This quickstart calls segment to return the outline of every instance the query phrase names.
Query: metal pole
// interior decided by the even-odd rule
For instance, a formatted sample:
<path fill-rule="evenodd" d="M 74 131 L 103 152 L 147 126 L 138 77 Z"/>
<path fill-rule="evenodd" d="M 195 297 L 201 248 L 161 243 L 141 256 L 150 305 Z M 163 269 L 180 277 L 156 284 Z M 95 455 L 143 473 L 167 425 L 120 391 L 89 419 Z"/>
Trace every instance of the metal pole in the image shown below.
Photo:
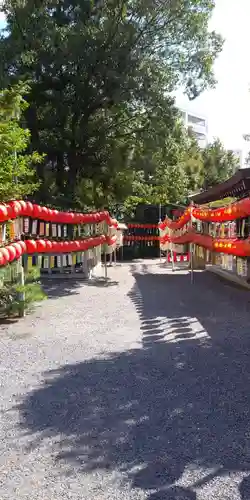
<path fill-rule="evenodd" d="M 171 241 L 170 249 L 171 260 L 172 268 L 172 272 L 176 271 L 175 270 L 174 261 L 174 259 L 173 245 L 172 241 Z M 172 240 L 172 230 L 170 230 L 170 241 L 171 239 Z"/>
<path fill-rule="evenodd" d="M 175 271 L 174 260 L 173 248 L 173 244 L 171 242 L 171 258 L 172 268 L 172 272 L 173 272 Z"/>
<path fill-rule="evenodd" d="M 161 223 L 161 202 L 159 205 L 159 223 Z M 161 249 L 160 238 L 159 240 L 159 250 L 160 264 L 161 262 Z"/>
<path fill-rule="evenodd" d="M 191 284 L 195 283 L 194 282 L 194 276 L 193 259 L 193 252 L 194 248 L 193 243 L 192 241 L 190 244 L 190 276 Z M 191 203 L 191 207 L 190 208 L 191 211 L 190 216 L 191 214 L 190 221 L 191 219 L 190 226 L 191 230 L 193 226 L 193 203 Z"/>
<path fill-rule="evenodd" d="M 194 277 L 193 260 L 193 243 L 190 243 L 190 272 L 191 284 L 195 283 L 194 282 Z"/>

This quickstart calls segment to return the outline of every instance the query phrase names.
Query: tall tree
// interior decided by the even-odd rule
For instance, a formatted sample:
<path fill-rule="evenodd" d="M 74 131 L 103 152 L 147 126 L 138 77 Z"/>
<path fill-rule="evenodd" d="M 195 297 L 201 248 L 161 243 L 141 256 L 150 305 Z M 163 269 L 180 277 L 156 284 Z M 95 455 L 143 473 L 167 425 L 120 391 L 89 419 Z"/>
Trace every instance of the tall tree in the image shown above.
<path fill-rule="evenodd" d="M 27 103 L 24 99 L 24 95 L 27 94 L 27 87 L 23 86 L 17 86 L 0 92 L 0 201 L 7 201 L 26 196 L 34 192 L 38 187 L 37 180 L 35 174 L 34 165 L 42 161 L 43 157 L 37 153 L 26 154 L 30 138 L 30 134 L 29 130 L 22 128 L 19 123 L 23 112 L 27 107 Z"/>
<path fill-rule="evenodd" d="M 0 59 L 2 63 L 2 80 L 29 79 L 32 90 L 28 98 L 30 106 L 27 112 L 27 123 L 31 131 L 32 147 L 46 154 L 46 163 L 38 167 L 38 174 L 42 182 L 40 194 L 43 199 L 61 194 L 71 204 L 79 195 L 78 187 L 82 180 L 100 193 L 100 204 L 106 199 L 112 183 L 117 188 L 121 178 L 128 178 L 131 167 L 131 152 L 141 147 L 143 134 L 159 147 L 165 143 L 165 136 L 170 135 L 177 117 L 173 101 L 167 95 L 178 85 L 183 84 L 190 98 L 194 98 L 207 87 L 215 84 L 212 69 L 213 61 L 223 45 L 220 36 L 208 30 L 208 24 L 215 2 L 211 0 L 82 0 L 24 0 L 4 0 L 4 8 L 7 18 L 7 31 L 0 44 Z"/>
<path fill-rule="evenodd" d="M 203 160 L 203 175 L 204 179 L 203 184 L 203 188 L 206 189 L 220 183 L 224 181 L 228 178 L 233 175 L 240 166 L 239 161 L 235 156 L 233 152 L 225 149 L 223 145 L 219 139 L 216 139 L 213 143 L 209 144 L 202 152 Z"/>

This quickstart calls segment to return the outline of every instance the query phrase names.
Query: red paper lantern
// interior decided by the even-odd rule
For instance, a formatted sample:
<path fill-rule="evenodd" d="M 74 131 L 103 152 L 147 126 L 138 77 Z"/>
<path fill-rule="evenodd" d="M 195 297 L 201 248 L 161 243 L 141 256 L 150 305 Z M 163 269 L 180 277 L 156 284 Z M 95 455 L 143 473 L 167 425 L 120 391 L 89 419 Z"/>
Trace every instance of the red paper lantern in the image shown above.
<path fill-rule="evenodd" d="M 53 250 L 53 245 L 51 241 L 49 240 L 45 240 L 46 248 L 46 252 L 51 253 Z"/>
<path fill-rule="evenodd" d="M 37 252 L 37 242 L 34 240 L 27 240 L 26 243 L 26 250 L 28 254 L 32 254 Z"/>
<path fill-rule="evenodd" d="M 90 248 L 90 244 L 89 240 L 84 240 L 82 243 L 81 247 L 82 251 L 86 251 Z"/>
<path fill-rule="evenodd" d="M 11 207 L 13 216 L 16 217 L 21 213 L 22 209 L 22 207 L 20 203 L 17 201 L 15 200 L 10 202 L 7 204 Z"/>
<path fill-rule="evenodd" d="M 63 217 L 62 223 L 63 222 L 65 224 L 69 224 L 70 216 L 69 218 L 69 213 L 65 212 L 64 211 L 62 215 Z"/>
<path fill-rule="evenodd" d="M 18 242 L 22 249 L 22 252 L 23 254 L 26 253 L 27 249 L 26 244 L 26 242 L 21 240 Z"/>
<path fill-rule="evenodd" d="M 15 218 L 15 214 L 14 214 L 12 206 L 11 207 L 10 203 L 8 203 L 6 204 L 7 214 L 7 219 L 11 219 Z"/>
<path fill-rule="evenodd" d="M 91 214 L 83 214 L 83 223 L 91 224 L 92 220 L 92 218 Z"/>
<path fill-rule="evenodd" d="M 65 212 L 64 217 L 64 223 L 66 224 L 70 224 L 71 220 L 71 217 L 69 212 Z"/>
<path fill-rule="evenodd" d="M 52 220 L 52 216 L 53 210 L 51 208 L 45 207 L 43 208 L 46 208 L 47 214 L 47 219 L 45 220 L 50 221 Z"/>
<path fill-rule="evenodd" d="M 67 247 L 67 252 L 69 253 L 73 251 L 74 242 L 73 241 L 69 241 L 68 240 L 67 245 L 66 249 Z"/>
<path fill-rule="evenodd" d="M 72 251 L 76 252 L 80 251 L 81 245 L 80 246 L 80 241 L 74 241 L 74 250 Z"/>
<path fill-rule="evenodd" d="M 247 240 L 243 243 L 245 243 L 245 256 L 249 256 L 250 254 L 250 244 L 249 240 Z"/>
<path fill-rule="evenodd" d="M 5 255 L 2 253 L 2 249 L 0 249 L 0 266 L 5 266 L 7 264 L 7 260 Z"/>
<path fill-rule="evenodd" d="M 90 248 L 89 244 L 90 246 L 90 241 L 89 243 L 90 238 L 87 239 L 82 241 L 81 247 L 82 251 L 85 251 L 89 249 Z"/>
<path fill-rule="evenodd" d="M 6 262 L 7 264 L 10 260 L 10 255 L 8 249 L 8 247 L 3 247 L 2 249 L 1 247 L 1 252 L 6 260 Z"/>
<path fill-rule="evenodd" d="M 20 215 L 25 216 L 26 214 L 27 208 L 27 204 L 24 200 L 20 200 L 19 203 L 19 204 L 21 208 Z"/>
<path fill-rule="evenodd" d="M 71 213 L 69 214 L 70 216 L 70 224 L 76 224 L 76 220 L 77 218 L 75 213 Z"/>
<path fill-rule="evenodd" d="M 65 242 L 58 242 L 58 251 L 59 253 L 63 253 L 64 243 Z"/>
<path fill-rule="evenodd" d="M 52 222 L 56 222 L 54 223 L 58 222 L 59 217 L 59 213 L 58 210 L 52 210 Z"/>
<path fill-rule="evenodd" d="M 26 210 L 24 215 L 28 216 L 29 217 L 34 217 L 35 219 L 34 212 L 34 206 L 36 205 L 34 205 L 30 202 L 27 201 L 26 204 Z M 35 206 L 39 207 L 38 205 Z"/>
<path fill-rule="evenodd" d="M 69 253 L 69 243 L 68 241 L 64 241 L 63 243 L 62 241 L 62 252 L 65 253 Z"/>
<path fill-rule="evenodd" d="M 244 208 L 246 215 L 249 215 L 250 213 L 250 198 L 245 198 L 247 199 L 242 200 Z"/>
<path fill-rule="evenodd" d="M 42 218 L 41 214 L 42 216 L 42 207 L 40 205 L 34 204 L 33 203 L 32 212 L 32 213 L 28 214 L 30 213 L 26 214 L 29 216 L 34 215 L 32 216 L 36 219 L 40 219 Z"/>
<path fill-rule="evenodd" d="M 41 207 L 40 208 L 40 213 L 39 218 L 45 221 L 49 221 L 49 212 L 47 207 L 43 206 Z"/>
<path fill-rule="evenodd" d="M 2 204 L 0 206 L 0 221 L 4 221 L 7 220 L 8 216 L 8 211 L 6 206 Z"/>
<path fill-rule="evenodd" d="M 80 213 L 77 213 L 76 223 L 77 222 L 79 224 L 81 224 L 82 220 L 82 215 L 84 214 Z"/>
<path fill-rule="evenodd" d="M 16 257 L 17 259 L 20 258 L 23 253 L 23 251 L 22 246 L 18 243 L 20 242 L 16 242 L 11 245 L 15 248 L 16 253 Z"/>
<path fill-rule="evenodd" d="M 7 249 L 9 253 L 9 262 L 12 262 L 16 257 L 16 250 L 13 245 L 9 245 L 8 244 Z"/>
<path fill-rule="evenodd" d="M 56 214 L 57 210 L 56 212 L 54 209 L 49 209 L 50 221 L 52 222 L 56 222 L 57 215 Z"/>
<path fill-rule="evenodd" d="M 37 251 L 39 253 L 45 253 L 46 251 L 46 241 L 42 239 L 40 239 L 36 241 Z"/>
<path fill-rule="evenodd" d="M 62 242 L 60 242 L 54 241 L 53 244 L 53 252 L 56 253 L 61 253 L 62 249 Z"/>
<path fill-rule="evenodd" d="M 59 223 L 63 224 L 66 223 L 65 216 L 65 212 L 59 212 L 58 211 L 57 216 L 56 222 Z"/>
<path fill-rule="evenodd" d="M 60 243 L 56 241 L 52 241 L 52 252 L 56 254 L 59 253 L 60 245 Z"/>
<path fill-rule="evenodd" d="M 91 215 L 89 214 L 82 214 L 82 223 L 87 224 L 91 224 Z"/>

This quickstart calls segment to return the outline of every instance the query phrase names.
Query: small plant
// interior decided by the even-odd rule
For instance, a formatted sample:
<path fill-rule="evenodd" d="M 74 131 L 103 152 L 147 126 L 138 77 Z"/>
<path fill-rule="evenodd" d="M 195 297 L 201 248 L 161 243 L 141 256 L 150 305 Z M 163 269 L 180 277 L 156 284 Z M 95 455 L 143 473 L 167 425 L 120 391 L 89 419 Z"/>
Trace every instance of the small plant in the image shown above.
<path fill-rule="evenodd" d="M 0 317 L 14 317 L 20 314 L 23 308 L 26 311 L 30 311 L 35 303 L 45 299 L 46 295 L 43 291 L 39 279 L 39 270 L 35 268 L 28 272 L 25 277 L 25 284 L 21 286 L 18 278 L 18 274 L 16 274 L 16 279 L 12 282 L 7 279 L 5 279 L 14 274 L 12 269 L 15 265 L 15 263 L 6 267 L 0 274 Z"/>

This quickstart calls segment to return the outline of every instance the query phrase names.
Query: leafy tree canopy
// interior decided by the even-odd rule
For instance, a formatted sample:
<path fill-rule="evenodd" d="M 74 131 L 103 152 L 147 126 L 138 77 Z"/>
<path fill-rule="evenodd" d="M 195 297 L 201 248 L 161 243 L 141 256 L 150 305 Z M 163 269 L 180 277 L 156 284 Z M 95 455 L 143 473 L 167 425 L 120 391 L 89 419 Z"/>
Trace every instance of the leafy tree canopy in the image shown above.
<path fill-rule="evenodd" d="M 209 144 L 203 151 L 202 154 L 204 166 L 203 165 L 204 175 L 204 179 L 202 187 L 206 189 L 220 183 L 224 181 L 233 175 L 239 167 L 239 160 L 235 156 L 233 152 L 225 149 L 223 145 L 219 139 L 216 139 L 213 143 Z"/>
<path fill-rule="evenodd" d="M 20 80 L 29 81 L 31 91 L 27 99 L 30 105 L 26 112 L 27 125 L 31 132 L 31 145 L 33 150 L 46 154 L 46 161 L 38 165 L 37 172 L 41 182 L 39 197 L 44 202 L 56 202 L 63 205 L 93 204 L 97 207 L 119 200 L 124 200 L 128 194 L 137 190 L 136 185 L 141 177 L 146 183 L 149 169 L 156 180 L 156 186 L 162 181 L 162 189 L 158 196 L 168 187 L 166 196 L 172 199 L 183 195 L 188 188 L 187 183 L 188 165 L 185 172 L 185 142 L 178 120 L 178 113 L 169 95 L 178 86 L 183 85 L 190 99 L 194 98 L 207 88 L 214 85 L 213 62 L 222 46 L 221 36 L 208 30 L 208 24 L 215 2 L 210 0 L 4 0 L 3 7 L 7 17 L 7 29 L 0 41 L 1 78 L 4 85 Z M 196 168 L 192 170 L 192 185 L 197 184 L 200 158 L 196 157 Z M 151 185 L 147 188 L 153 192 L 156 188 Z"/>

